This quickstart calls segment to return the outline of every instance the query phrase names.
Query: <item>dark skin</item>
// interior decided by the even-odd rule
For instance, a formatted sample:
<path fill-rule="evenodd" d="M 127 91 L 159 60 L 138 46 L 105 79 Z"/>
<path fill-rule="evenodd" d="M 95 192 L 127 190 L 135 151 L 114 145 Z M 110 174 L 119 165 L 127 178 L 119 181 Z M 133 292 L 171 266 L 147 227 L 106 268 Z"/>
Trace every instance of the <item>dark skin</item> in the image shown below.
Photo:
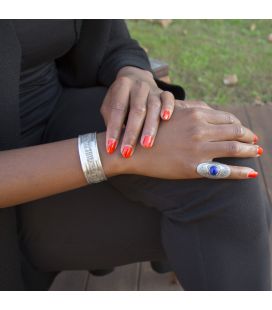
<path fill-rule="evenodd" d="M 225 112 L 213 110 L 204 103 L 174 100 L 174 108 L 170 120 L 159 122 L 156 138 L 151 147 L 145 148 L 138 142 L 134 145 L 134 155 L 125 159 L 120 152 L 114 151 L 109 155 L 105 147 L 109 131 L 97 134 L 98 147 L 103 167 L 107 177 L 123 174 L 136 174 L 168 179 L 188 179 L 201 177 L 196 173 L 196 167 L 198 163 L 221 157 L 258 157 L 259 147 L 253 143 L 255 136 L 251 130 L 243 126 L 235 116 Z M 3 208 L 23 203 L 81 187 L 87 184 L 81 168 L 77 147 L 77 138 L 19 149 L 0 152 L 0 207 Z M 230 178 L 235 179 L 247 179 L 253 170 L 249 167 L 238 167 L 232 166 Z M 127 132 L 121 128 L 119 140 L 126 139 Z M 138 68 L 135 73 L 138 80 L 141 74 L 147 74 L 143 69 L 139 76 Z M 145 122 L 141 121 L 142 125 L 146 126 Z M 110 116 L 115 115 L 114 111 Z"/>

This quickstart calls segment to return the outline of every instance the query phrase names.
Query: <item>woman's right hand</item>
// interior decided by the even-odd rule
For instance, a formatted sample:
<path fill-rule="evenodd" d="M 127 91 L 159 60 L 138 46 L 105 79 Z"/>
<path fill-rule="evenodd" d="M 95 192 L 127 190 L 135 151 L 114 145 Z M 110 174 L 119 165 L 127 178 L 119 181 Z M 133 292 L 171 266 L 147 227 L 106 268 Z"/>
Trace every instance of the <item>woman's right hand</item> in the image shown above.
<path fill-rule="evenodd" d="M 144 175 L 154 177 L 170 179 L 185 179 L 200 178 L 195 169 L 199 163 L 210 161 L 215 158 L 226 157 L 255 157 L 260 156 L 262 152 L 262 148 L 254 144 L 257 139 L 256 135 L 249 129 L 241 125 L 241 123 L 235 116 L 230 113 L 201 107 L 185 108 L 180 104 L 175 107 L 174 113 L 168 122 L 163 122 L 160 126 L 154 146 L 149 149 L 144 149 L 139 143 L 132 158 L 127 159 L 123 159 L 123 164 L 128 168 L 125 173 Z M 253 169 L 246 167 L 231 166 L 231 174 L 228 178 L 237 179 L 244 179 L 257 176 Z"/>

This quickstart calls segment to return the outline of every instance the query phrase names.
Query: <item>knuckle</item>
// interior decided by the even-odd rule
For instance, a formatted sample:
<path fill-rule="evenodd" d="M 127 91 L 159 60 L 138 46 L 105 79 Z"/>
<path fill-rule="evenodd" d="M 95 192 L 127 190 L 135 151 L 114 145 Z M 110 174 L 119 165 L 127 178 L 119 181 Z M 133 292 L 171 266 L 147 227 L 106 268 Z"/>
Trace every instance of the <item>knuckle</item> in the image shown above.
<path fill-rule="evenodd" d="M 227 154 L 232 155 L 239 155 L 241 152 L 241 146 L 239 142 L 234 141 L 227 143 Z"/>
<path fill-rule="evenodd" d="M 183 109 L 186 108 L 190 108 L 187 102 L 183 100 L 175 100 L 175 107 L 179 107 Z"/>
<path fill-rule="evenodd" d="M 237 174 L 238 177 L 240 178 L 244 178 L 245 176 L 245 174 L 243 170 L 242 169 L 238 169 Z"/>
<path fill-rule="evenodd" d="M 110 88 L 110 92 L 111 96 L 115 96 L 120 92 L 120 88 L 125 85 L 127 86 L 131 84 L 131 79 L 129 77 L 123 76 L 121 76 L 117 78 L 116 79 Z"/>
<path fill-rule="evenodd" d="M 231 113 L 226 113 L 227 115 L 226 117 L 229 122 L 232 123 L 237 122 L 235 123 L 241 124 L 240 120 L 233 114 Z"/>
<path fill-rule="evenodd" d="M 240 138 L 241 137 L 244 135 L 244 130 L 242 126 L 238 124 L 234 125 L 233 126 L 233 133 L 234 137 Z"/>
<path fill-rule="evenodd" d="M 234 123 L 234 118 L 232 114 L 231 113 L 227 113 L 227 111 L 224 115 L 225 119 L 225 123 Z"/>
<path fill-rule="evenodd" d="M 146 110 L 146 105 L 140 104 L 135 103 L 132 108 L 132 112 L 140 116 L 145 116 L 146 112 L 147 108 Z"/>
<path fill-rule="evenodd" d="M 117 79 L 112 85 L 110 89 L 110 94 L 111 96 L 115 96 L 119 93 L 121 84 Z"/>
<path fill-rule="evenodd" d="M 191 116 L 193 120 L 200 120 L 202 117 L 202 112 L 197 108 L 191 108 L 190 111 Z"/>
<path fill-rule="evenodd" d="M 131 81 L 129 77 L 125 76 L 120 76 L 116 79 L 115 84 L 117 84 L 120 88 L 120 84 L 127 84 L 131 82 L 129 81 Z"/>
<path fill-rule="evenodd" d="M 161 101 L 157 98 L 159 97 L 154 96 L 150 96 L 148 99 L 148 100 L 147 104 L 148 108 L 153 108 L 160 109 L 161 107 Z"/>
<path fill-rule="evenodd" d="M 135 87 L 138 92 L 144 91 L 150 88 L 148 83 L 144 81 L 140 80 L 136 80 L 135 83 Z"/>
<path fill-rule="evenodd" d="M 205 132 L 204 128 L 203 128 L 199 126 L 194 126 L 191 130 L 191 138 L 194 140 L 198 140 L 196 141 L 202 140 L 205 133 Z"/>
<path fill-rule="evenodd" d="M 208 105 L 206 102 L 202 101 L 198 101 L 198 103 L 200 106 L 204 106 L 207 107 Z"/>
<path fill-rule="evenodd" d="M 111 109 L 118 110 L 122 112 L 125 112 L 127 108 L 127 105 L 121 102 L 113 101 L 111 104 Z"/>

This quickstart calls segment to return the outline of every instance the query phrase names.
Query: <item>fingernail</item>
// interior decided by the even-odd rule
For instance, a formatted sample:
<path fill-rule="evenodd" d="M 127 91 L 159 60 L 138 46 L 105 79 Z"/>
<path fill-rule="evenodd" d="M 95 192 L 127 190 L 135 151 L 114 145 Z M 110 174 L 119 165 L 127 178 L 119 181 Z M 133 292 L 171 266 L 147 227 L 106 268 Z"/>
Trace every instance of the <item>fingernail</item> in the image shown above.
<path fill-rule="evenodd" d="M 145 135 L 143 141 L 143 146 L 146 148 L 150 148 L 152 145 L 153 140 L 151 135 Z"/>
<path fill-rule="evenodd" d="M 124 146 L 124 147 L 122 151 L 122 156 L 125 158 L 129 158 L 132 154 L 132 146 L 128 145 Z"/>
<path fill-rule="evenodd" d="M 257 153 L 258 155 L 256 156 L 261 156 L 263 153 L 263 148 L 259 146 L 257 149 Z"/>
<path fill-rule="evenodd" d="M 164 110 L 162 117 L 164 120 L 169 120 L 170 116 L 170 111 L 168 110 Z"/>
<path fill-rule="evenodd" d="M 256 178 L 258 176 L 258 172 L 254 171 L 250 171 L 247 176 L 249 178 Z"/>
<path fill-rule="evenodd" d="M 117 140 L 115 139 L 109 139 L 107 145 L 107 153 L 112 154 L 116 148 L 117 144 Z"/>
<path fill-rule="evenodd" d="M 254 135 L 253 142 L 253 144 L 256 144 L 259 139 L 257 135 Z"/>

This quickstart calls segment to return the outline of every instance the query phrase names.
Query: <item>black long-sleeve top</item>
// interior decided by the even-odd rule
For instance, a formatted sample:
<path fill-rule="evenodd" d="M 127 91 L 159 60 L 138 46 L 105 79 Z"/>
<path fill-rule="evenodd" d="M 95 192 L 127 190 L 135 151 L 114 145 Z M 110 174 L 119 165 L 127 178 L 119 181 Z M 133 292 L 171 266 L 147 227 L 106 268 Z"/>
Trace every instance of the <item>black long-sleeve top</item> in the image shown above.
<path fill-rule="evenodd" d="M 56 61 L 60 58 L 65 57 L 72 49 L 77 47 L 81 38 L 81 33 L 82 21 L 76 20 L 14 20 L 13 22 L 19 42 L 21 46 L 21 68 L 20 73 L 19 96 L 20 123 L 21 133 L 21 146 L 23 146 L 25 141 L 37 141 L 37 137 L 41 135 L 54 108 L 57 103 L 62 91 L 62 85 L 59 78 L 56 66 Z M 111 28 L 109 38 L 106 49 L 97 72 L 95 84 L 100 84 L 108 86 L 112 83 L 117 73 L 120 68 L 127 65 L 136 66 L 145 69 L 149 69 L 149 64 L 143 51 L 136 42 L 131 39 L 123 21 L 114 21 L 115 25 Z M 89 57 L 94 57 L 90 52 Z M 95 30 L 95 23 L 92 28 Z"/>

